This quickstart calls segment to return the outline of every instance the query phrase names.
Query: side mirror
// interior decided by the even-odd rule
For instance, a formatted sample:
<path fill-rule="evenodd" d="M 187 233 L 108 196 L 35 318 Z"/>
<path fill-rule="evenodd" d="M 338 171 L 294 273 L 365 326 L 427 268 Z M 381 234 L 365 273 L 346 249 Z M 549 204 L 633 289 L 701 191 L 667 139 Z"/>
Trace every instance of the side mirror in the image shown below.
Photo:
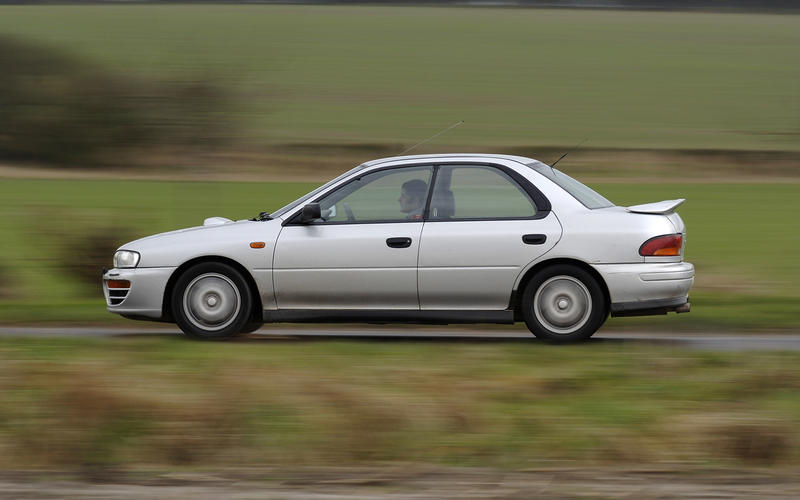
<path fill-rule="evenodd" d="M 302 210 L 300 218 L 300 222 L 306 224 L 314 221 L 321 218 L 321 209 L 319 203 L 309 203 L 304 206 Z"/>

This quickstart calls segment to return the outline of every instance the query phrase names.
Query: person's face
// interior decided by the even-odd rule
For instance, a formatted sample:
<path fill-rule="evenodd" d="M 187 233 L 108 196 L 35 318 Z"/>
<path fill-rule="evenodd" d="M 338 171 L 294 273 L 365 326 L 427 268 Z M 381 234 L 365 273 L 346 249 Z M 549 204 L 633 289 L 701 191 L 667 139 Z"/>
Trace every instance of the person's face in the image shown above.
<path fill-rule="evenodd" d="M 401 189 L 401 194 L 398 200 L 400 208 L 403 213 L 409 213 L 415 210 L 419 209 L 421 204 L 419 199 L 409 195 L 405 189 Z"/>

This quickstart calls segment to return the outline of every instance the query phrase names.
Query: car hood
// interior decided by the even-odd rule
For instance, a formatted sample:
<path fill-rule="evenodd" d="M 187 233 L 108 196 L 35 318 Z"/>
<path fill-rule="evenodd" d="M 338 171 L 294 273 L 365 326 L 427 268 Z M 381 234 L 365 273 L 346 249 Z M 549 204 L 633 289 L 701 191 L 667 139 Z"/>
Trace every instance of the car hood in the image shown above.
<path fill-rule="evenodd" d="M 119 249 L 135 249 L 133 247 L 142 243 L 150 242 L 157 239 L 164 240 L 171 236 L 188 233 L 207 231 L 205 232 L 212 232 L 222 226 L 222 224 L 216 224 L 214 225 L 205 225 L 179 229 L 147 236 L 127 243 Z M 255 223 L 254 221 L 246 220 L 240 220 L 242 221 L 231 222 L 224 224 L 225 226 L 234 225 L 242 226 L 243 225 Z"/>
<path fill-rule="evenodd" d="M 241 263 L 249 268 L 265 268 L 271 260 L 271 254 L 281 228 L 281 219 L 263 221 L 241 220 L 176 230 L 145 237 L 125 244 L 120 249 L 135 251 L 141 255 L 138 267 L 175 267 L 195 258 L 212 256 L 231 259 Z M 251 247 L 251 243 L 264 243 L 263 246 Z"/>

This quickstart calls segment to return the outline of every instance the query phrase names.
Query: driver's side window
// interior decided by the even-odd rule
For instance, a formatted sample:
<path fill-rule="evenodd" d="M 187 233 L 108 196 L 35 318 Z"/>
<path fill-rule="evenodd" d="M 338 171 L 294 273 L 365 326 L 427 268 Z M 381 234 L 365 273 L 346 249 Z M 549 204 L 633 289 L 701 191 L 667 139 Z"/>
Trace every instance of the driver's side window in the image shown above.
<path fill-rule="evenodd" d="M 323 220 L 327 222 L 384 222 L 421 220 L 428 194 L 433 167 L 408 167 L 379 171 L 364 175 L 331 193 L 319 201 Z"/>

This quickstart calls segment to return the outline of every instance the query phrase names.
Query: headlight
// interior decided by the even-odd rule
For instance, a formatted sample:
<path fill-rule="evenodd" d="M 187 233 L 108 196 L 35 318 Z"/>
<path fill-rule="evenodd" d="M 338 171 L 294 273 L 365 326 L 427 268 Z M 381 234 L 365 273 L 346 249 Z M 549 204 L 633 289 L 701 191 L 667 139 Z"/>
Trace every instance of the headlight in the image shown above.
<path fill-rule="evenodd" d="M 113 264 L 115 268 L 134 268 L 138 265 L 140 258 L 140 254 L 137 252 L 124 250 L 120 250 L 115 253 L 113 260 Z"/>

